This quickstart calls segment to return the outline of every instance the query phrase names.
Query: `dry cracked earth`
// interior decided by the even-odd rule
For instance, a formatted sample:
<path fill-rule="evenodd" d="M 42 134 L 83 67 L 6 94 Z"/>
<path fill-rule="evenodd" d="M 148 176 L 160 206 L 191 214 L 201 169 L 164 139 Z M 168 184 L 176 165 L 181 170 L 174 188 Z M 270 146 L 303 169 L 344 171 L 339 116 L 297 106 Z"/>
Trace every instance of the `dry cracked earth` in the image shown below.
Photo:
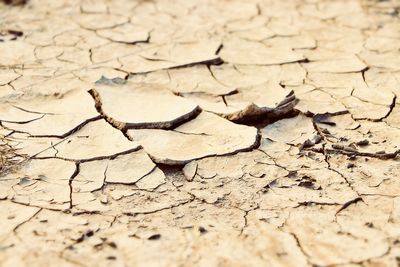
<path fill-rule="evenodd" d="M 51 0 L 9 1 L 0 4 L 0 266 L 346 266 L 400 266 L 400 1 L 355 0 L 341 1 L 293 0 L 288 1 L 270 0 L 172 0 L 137 1 L 119 0 Z"/>

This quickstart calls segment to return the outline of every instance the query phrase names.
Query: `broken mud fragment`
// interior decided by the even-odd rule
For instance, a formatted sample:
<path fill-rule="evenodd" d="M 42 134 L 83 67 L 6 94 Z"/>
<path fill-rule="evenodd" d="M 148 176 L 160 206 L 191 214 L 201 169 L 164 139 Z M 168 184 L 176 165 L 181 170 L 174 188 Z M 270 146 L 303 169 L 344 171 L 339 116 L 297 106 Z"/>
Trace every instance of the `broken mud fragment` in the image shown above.
<path fill-rule="evenodd" d="M 57 151 L 57 157 L 69 160 L 80 161 L 89 161 L 99 159 L 107 158 L 139 150 L 141 147 L 138 143 L 130 141 L 124 136 L 122 132 L 114 128 L 104 120 L 99 120 L 89 123 L 65 139 L 54 147 Z M 103 140 L 108 140 L 108 142 L 104 142 Z"/>
<path fill-rule="evenodd" d="M 42 137 L 64 137 L 80 128 L 88 122 L 96 120 L 100 118 L 93 105 L 92 99 L 87 92 L 78 90 L 69 91 L 64 94 L 29 96 L 8 104 L 11 107 L 7 108 L 7 112 L 0 119 L 5 127 L 17 131 L 27 133 L 33 136 Z"/>
<path fill-rule="evenodd" d="M 210 156 L 230 154 L 253 149 L 258 145 L 259 139 L 257 128 L 235 124 L 208 112 L 202 112 L 194 119 L 172 130 L 154 130 L 150 129 L 136 130 L 129 130 L 128 133 L 134 141 L 142 145 L 146 151 L 155 162 L 159 163 L 175 165 L 182 165 L 187 163 L 192 160 Z"/>
<path fill-rule="evenodd" d="M 200 112 L 200 108 L 193 102 L 176 96 L 164 87 L 153 84 L 139 84 L 127 83 L 122 86 L 115 85 L 113 86 L 99 85 L 90 91 L 93 96 L 97 107 L 110 123 L 121 129 L 171 129 L 193 118 Z M 115 101 L 119 102 L 119 106 L 115 106 Z"/>

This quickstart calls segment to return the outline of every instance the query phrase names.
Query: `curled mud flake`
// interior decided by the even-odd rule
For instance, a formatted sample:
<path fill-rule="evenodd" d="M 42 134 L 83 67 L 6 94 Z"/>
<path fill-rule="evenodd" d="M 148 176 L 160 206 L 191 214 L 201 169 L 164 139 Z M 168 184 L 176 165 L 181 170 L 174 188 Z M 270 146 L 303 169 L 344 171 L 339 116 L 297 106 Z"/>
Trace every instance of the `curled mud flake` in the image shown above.
<path fill-rule="evenodd" d="M 121 86 L 115 85 L 112 86 L 100 85 L 91 91 L 95 98 L 96 104 L 101 113 L 106 117 L 109 122 L 115 125 L 123 125 L 122 127 L 126 129 L 140 129 L 144 128 L 163 129 L 171 129 L 193 118 L 200 112 L 200 108 L 194 102 L 178 97 L 162 86 L 151 84 L 137 84 L 127 83 Z M 115 101 L 119 101 L 119 105 L 115 106 Z M 154 108 L 156 105 L 157 109 Z"/>
<path fill-rule="evenodd" d="M 226 114 L 222 114 L 222 116 L 232 121 L 241 122 L 256 120 L 278 120 L 292 113 L 298 101 L 293 91 L 284 88 L 278 84 L 271 83 L 267 83 L 252 87 L 239 89 L 237 94 L 227 95 L 225 99 L 228 108 L 232 107 L 235 111 L 231 111 Z"/>
<path fill-rule="evenodd" d="M 294 111 L 294 108 L 298 101 L 293 91 L 285 89 L 276 83 L 263 83 L 256 86 L 241 88 L 230 94 L 220 97 L 198 94 L 184 94 L 183 96 L 199 104 L 202 109 L 218 115 L 231 121 L 238 123 L 249 125 L 259 123 L 270 123 L 286 116 L 290 116 Z"/>
<path fill-rule="evenodd" d="M 164 164 L 181 165 L 193 160 L 209 156 L 231 154 L 243 151 L 250 150 L 258 145 L 259 139 L 256 128 L 234 124 L 216 115 L 206 112 L 202 112 L 198 117 L 170 131 L 162 130 L 129 130 L 128 133 L 132 136 L 133 140 L 141 144 L 145 150 L 155 162 Z"/>

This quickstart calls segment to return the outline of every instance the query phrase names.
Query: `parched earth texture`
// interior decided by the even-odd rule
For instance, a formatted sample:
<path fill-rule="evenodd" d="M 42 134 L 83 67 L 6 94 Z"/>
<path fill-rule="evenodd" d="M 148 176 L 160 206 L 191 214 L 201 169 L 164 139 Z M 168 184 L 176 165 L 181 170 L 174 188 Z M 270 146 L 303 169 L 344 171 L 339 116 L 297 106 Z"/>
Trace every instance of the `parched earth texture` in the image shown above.
<path fill-rule="evenodd" d="M 0 2 L 0 172 L 0 266 L 365 266 L 400 266 L 400 1 L 354 0 L 331 1 L 305 0 L 156 0 L 152 1 L 104 0 L 33 0 Z"/>

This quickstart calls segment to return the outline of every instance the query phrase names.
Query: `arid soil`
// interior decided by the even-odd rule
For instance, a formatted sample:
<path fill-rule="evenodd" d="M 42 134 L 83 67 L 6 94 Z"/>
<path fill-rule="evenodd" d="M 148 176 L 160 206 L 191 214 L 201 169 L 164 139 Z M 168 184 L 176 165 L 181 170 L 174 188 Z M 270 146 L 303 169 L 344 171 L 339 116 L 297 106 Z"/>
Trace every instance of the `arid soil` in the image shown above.
<path fill-rule="evenodd" d="M 305 0 L 148 0 L 33 0 L 29 1 L 2 1 L 0 8 L 0 266 L 342 266 L 347 267 L 400 266 L 400 1 L 354 0 L 331 1 Z"/>

